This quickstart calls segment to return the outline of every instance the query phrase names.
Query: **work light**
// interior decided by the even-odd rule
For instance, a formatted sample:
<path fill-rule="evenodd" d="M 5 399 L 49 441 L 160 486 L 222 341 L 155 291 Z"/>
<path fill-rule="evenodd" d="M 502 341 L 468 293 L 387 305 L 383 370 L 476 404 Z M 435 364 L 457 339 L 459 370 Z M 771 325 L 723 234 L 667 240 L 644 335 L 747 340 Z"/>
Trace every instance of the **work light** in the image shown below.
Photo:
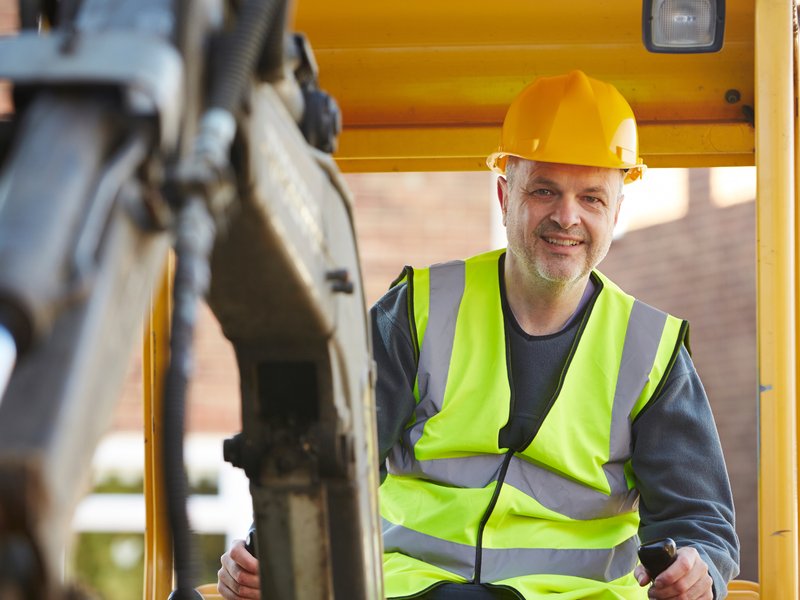
<path fill-rule="evenodd" d="M 720 50 L 723 42 L 725 7 L 725 0 L 643 0 L 643 16 L 642 20 L 644 44 L 649 51 L 659 53 L 694 53 L 715 52 Z"/>

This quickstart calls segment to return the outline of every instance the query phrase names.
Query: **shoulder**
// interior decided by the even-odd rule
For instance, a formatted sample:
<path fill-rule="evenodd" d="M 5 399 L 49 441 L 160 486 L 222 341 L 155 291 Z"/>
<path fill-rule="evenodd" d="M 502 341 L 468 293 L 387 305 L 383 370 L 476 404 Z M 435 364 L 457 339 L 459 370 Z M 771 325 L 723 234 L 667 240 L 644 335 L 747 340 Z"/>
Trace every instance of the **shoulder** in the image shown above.
<path fill-rule="evenodd" d="M 668 377 L 674 380 L 681 378 L 699 378 L 699 377 L 687 346 L 684 342 L 680 346 L 674 363 Z"/>
<path fill-rule="evenodd" d="M 685 345 L 681 344 L 676 353 L 674 362 L 670 370 L 666 374 L 662 385 L 651 400 L 634 421 L 634 426 L 647 423 L 661 427 L 667 422 L 676 419 L 683 421 L 705 421 L 710 419 L 710 407 L 706 393 L 691 357 Z"/>
<path fill-rule="evenodd" d="M 371 312 L 375 318 L 381 316 L 388 318 L 394 317 L 398 314 L 407 314 L 408 286 L 407 282 L 402 282 L 390 288 L 371 308 Z"/>
<path fill-rule="evenodd" d="M 402 282 L 390 288 L 370 309 L 373 332 L 373 340 L 376 345 L 380 343 L 387 346 L 392 344 L 391 340 L 400 336 L 413 346 L 413 342 L 410 330 L 408 295 L 408 286 L 406 282 Z"/>

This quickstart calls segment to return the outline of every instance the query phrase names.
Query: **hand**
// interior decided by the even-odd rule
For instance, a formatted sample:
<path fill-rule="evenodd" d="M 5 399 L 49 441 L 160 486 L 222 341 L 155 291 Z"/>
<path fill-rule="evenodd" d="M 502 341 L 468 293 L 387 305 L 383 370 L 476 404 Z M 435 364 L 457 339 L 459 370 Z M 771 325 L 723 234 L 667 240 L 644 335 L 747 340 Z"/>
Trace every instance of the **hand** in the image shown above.
<path fill-rule="evenodd" d="M 244 540 L 235 540 L 229 551 L 221 556 L 221 567 L 218 572 L 218 581 L 217 588 L 219 593 L 227 600 L 236 600 L 247 599 L 256 600 L 260 599 L 259 566 L 258 560 L 246 550 Z"/>
<path fill-rule="evenodd" d="M 677 550 L 676 559 L 674 563 L 657 577 L 648 591 L 648 598 L 662 600 L 713 600 L 712 579 L 708 572 L 708 568 L 694 547 L 682 547 Z M 640 585 L 644 586 L 652 581 L 642 565 L 637 565 L 634 574 Z"/>

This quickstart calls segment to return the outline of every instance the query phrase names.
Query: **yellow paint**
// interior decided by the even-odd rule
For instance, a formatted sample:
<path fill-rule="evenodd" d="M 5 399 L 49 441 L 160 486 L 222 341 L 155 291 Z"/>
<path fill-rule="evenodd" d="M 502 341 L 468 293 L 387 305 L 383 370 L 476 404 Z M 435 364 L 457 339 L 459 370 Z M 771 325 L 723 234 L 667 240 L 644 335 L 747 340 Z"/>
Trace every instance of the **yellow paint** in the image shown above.
<path fill-rule="evenodd" d="M 169 338 L 174 262 L 171 253 L 166 262 L 163 276 L 158 291 L 152 295 L 150 316 L 145 325 L 143 357 L 144 421 L 145 460 L 144 489 L 146 516 L 144 561 L 144 600 L 165 600 L 172 590 L 172 543 L 166 511 L 166 503 L 162 482 L 163 465 L 162 458 L 163 441 L 160 437 L 163 394 L 163 382 L 169 359 Z"/>
<path fill-rule="evenodd" d="M 792 0 L 757 0 L 755 19 L 755 52 L 756 79 L 765 83 L 757 89 L 756 108 L 757 218 L 758 295 L 757 300 L 760 399 L 759 512 L 759 564 L 762 597 L 772 600 L 794 600 L 798 599 L 797 526 L 796 362 L 795 225 L 795 174 L 794 135 L 796 123 L 794 112 L 792 10 Z"/>
<path fill-rule="evenodd" d="M 480 170 L 486 170 L 485 157 L 495 150 L 500 139 L 500 123 L 496 126 L 437 126 L 390 128 L 347 128 L 340 137 L 337 158 L 338 165 L 345 172 Z M 641 123 L 639 129 L 643 161 L 650 167 L 750 166 L 754 164 L 755 135 L 753 127 L 745 123 Z"/>
<path fill-rule="evenodd" d="M 737 580 L 730 583 L 728 593 L 725 600 L 759 600 L 760 596 L 760 588 L 759 583 L 742 580 Z"/>
<path fill-rule="evenodd" d="M 198 593 L 200 593 L 204 600 L 223 600 L 223 597 L 218 593 L 217 589 L 216 584 L 204 584 L 197 588 Z"/>

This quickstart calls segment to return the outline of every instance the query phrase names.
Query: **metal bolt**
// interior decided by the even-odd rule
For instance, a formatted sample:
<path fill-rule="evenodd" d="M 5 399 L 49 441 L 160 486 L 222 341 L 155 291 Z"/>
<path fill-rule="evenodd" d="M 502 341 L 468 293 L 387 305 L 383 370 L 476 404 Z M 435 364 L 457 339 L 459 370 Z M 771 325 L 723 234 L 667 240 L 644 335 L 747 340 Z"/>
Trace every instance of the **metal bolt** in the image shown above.
<path fill-rule="evenodd" d="M 730 104 L 734 104 L 740 101 L 741 97 L 739 90 L 735 89 L 730 89 L 725 92 L 725 98 L 726 102 Z"/>
<path fill-rule="evenodd" d="M 326 280 L 332 282 L 332 290 L 335 292 L 351 294 L 354 290 L 354 286 L 349 277 L 349 272 L 345 269 L 334 269 L 326 273 Z"/>

